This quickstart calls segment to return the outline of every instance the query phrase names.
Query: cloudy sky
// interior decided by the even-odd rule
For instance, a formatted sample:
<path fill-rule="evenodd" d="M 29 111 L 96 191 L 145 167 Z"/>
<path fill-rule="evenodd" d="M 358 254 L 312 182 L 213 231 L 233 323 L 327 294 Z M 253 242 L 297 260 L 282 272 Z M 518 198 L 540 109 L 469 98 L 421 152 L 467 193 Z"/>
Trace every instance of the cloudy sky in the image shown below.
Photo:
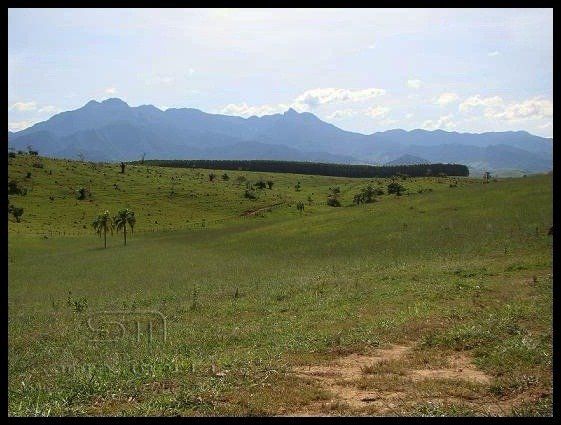
<path fill-rule="evenodd" d="M 344 129 L 365 133 L 396 128 L 422 128 L 472 132 L 522 130 L 548 137 L 553 135 L 553 14 L 551 9 L 296 9 L 10 9 L 8 15 L 8 122 L 10 130 L 19 130 L 62 111 L 78 108 L 90 100 L 119 97 L 130 105 L 153 104 L 162 109 L 170 107 L 194 107 L 210 112 L 247 116 L 282 112 L 291 107 L 299 111 L 308 111 Z"/>

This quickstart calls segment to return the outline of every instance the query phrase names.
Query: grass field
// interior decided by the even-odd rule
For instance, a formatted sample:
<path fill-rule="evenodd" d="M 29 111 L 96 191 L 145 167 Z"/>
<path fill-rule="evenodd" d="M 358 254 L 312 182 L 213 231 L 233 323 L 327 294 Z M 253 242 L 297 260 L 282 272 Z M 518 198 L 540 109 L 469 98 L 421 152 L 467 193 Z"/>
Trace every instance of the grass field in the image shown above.
<path fill-rule="evenodd" d="M 552 223 L 552 176 L 539 176 L 483 182 L 468 178 L 422 178 L 399 181 L 409 190 L 404 196 L 382 195 L 372 204 L 353 206 L 353 195 L 368 184 L 386 189 L 389 179 L 354 179 L 228 171 L 229 180 L 208 180 L 209 171 L 131 166 L 121 175 L 117 165 L 83 163 L 19 155 L 9 160 L 9 177 L 28 189 L 27 195 L 9 195 L 10 203 L 25 209 L 20 224 L 9 216 L 9 310 L 8 415 L 347 415 L 552 415 L 552 238 L 546 234 Z M 103 311 L 159 312 L 166 317 L 166 338 L 136 339 L 128 334 L 116 341 L 92 341 L 94 334 L 88 326 L 90 314 Z M 107 208 L 113 213 L 127 206 L 138 215 L 134 235 L 124 247 L 121 234 L 109 237 L 107 250 L 90 225 L 96 215 Z M 258 200 L 244 199 L 245 183 L 236 182 L 239 174 L 254 182 L 261 178 L 274 181 L 272 189 L 257 190 Z M 342 208 L 325 205 L 330 186 L 340 186 Z M 75 190 L 87 186 L 92 198 L 77 201 Z M 297 201 L 306 203 L 303 214 L 295 210 Z M 44 168 L 32 167 L 39 160 Z"/>

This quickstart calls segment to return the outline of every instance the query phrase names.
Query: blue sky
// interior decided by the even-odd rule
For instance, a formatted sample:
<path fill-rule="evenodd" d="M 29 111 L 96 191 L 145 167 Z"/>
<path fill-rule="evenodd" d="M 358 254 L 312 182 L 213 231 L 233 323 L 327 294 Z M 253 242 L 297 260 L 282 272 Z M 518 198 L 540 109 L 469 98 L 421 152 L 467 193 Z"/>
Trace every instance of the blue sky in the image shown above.
<path fill-rule="evenodd" d="M 154 9 L 10 9 L 8 15 L 8 124 L 10 130 L 19 130 L 62 111 L 77 108 L 91 100 L 119 97 L 130 105 L 153 104 L 162 109 L 170 107 L 193 107 L 209 112 L 246 116 L 284 112 L 288 107 L 310 112 L 344 129 L 365 133 L 396 128 L 421 128 L 468 132 L 523 130 L 550 138 L 553 133 L 553 14 L 551 9 Z"/>

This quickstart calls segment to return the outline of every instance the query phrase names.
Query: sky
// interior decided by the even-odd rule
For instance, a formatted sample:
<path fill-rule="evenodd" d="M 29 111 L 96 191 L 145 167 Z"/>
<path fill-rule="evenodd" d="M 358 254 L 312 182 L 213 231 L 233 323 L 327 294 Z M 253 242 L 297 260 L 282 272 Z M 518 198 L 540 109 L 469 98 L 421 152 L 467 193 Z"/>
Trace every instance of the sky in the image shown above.
<path fill-rule="evenodd" d="M 79 108 L 89 101 L 117 97 L 132 105 L 153 104 L 159 108 L 190 107 L 213 113 L 244 116 L 273 114 L 286 111 L 290 107 L 301 112 L 309 112 L 343 129 L 367 134 L 395 128 L 412 129 L 418 128 L 465 132 L 520 130 L 547 137 L 553 135 L 553 9 L 8 9 L 8 126 L 11 131 L 20 130 L 63 111 Z"/>

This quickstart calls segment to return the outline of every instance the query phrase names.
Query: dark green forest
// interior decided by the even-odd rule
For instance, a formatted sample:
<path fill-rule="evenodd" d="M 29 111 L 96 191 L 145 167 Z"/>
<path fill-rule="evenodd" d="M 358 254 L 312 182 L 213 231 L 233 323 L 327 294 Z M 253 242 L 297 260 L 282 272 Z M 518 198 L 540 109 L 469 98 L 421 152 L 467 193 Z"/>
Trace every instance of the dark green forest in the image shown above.
<path fill-rule="evenodd" d="M 403 175 L 415 177 L 447 175 L 448 176 L 469 176 L 469 171 L 467 166 L 459 164 L 426 164 L 382 166 L 340 164 L 306 162 L 263 160 L 147 160 L 131 162 L 133 164 L 143 163 L 147 165 L 180 168 L 197 168 L 219 170 L 231 170 L 287 173 L 344 177 L 368 178 L 373 177 L 389 177 Z"/>

